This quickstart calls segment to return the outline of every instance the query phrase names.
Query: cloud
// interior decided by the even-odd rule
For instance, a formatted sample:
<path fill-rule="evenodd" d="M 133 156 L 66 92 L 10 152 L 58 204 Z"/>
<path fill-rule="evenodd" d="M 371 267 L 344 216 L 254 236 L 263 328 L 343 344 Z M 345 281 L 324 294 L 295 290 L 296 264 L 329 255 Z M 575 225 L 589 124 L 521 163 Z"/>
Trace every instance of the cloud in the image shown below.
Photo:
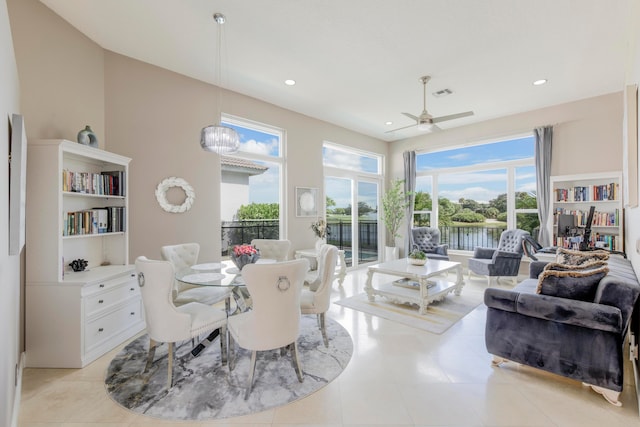
<path fill-rule="evenodd" d="M 278 143 L 277 139 L 273 139 L 269 141 L 264 142 L 256 141 L 255 139 L 251 139 L 241 144 L 241 151 L 248 152 L 268 156 L 273 155 L 276 151 L 278 147 Z"/>

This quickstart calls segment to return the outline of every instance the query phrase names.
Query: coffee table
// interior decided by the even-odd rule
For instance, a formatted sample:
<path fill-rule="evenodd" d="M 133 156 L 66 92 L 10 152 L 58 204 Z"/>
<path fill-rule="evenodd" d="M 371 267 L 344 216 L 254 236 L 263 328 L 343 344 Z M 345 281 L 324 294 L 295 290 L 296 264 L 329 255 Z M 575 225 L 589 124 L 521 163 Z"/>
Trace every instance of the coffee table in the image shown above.
<path fill-rule="evenodd" d="M 419 306 L 419 314 L 424 315 L 430 303 L 444 299 L 448 293 L 454 292 L 456 296 L 461 294 L 464 283 L 462 267 L 459 262 L 436 260 L 428 260 L 424 266 L 411 265 L 406 258 L 376 264 L 368 268 L 365 290 L 370 302 L 375 302 L 375 295 L 384 297 L 392 302 L 402 304 L 415 304 Z M 382 274 L 394 276 L 401 279 L 373 286 L 373 274 Z M 451 271 L 456 271 L 456 282 L 451 282 L 445 274 Z"/>

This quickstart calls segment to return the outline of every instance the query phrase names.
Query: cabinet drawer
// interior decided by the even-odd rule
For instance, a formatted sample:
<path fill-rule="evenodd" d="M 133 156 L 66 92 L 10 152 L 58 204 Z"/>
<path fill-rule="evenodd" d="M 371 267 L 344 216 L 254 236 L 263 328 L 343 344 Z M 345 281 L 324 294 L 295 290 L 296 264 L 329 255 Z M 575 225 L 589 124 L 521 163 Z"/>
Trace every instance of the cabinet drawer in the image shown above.
<path fill-rule="evenodd" d="M 84 302 L 85 316 L 88 318 L 102 310 L 111 306 L 139 295 L 139 289 L 136 281 L 127 279 L 115 285 L 108 286 L 107 290 L 97 293 L 95 293 L 85 298 Z"/>
<path fill-rule="evenodd" d="M 101 344 L 113 336 L 126 329 L 131 325 L 142 320 L 142 306 L 140 298 L 135 298 L 129 304 L 101 317 L 86 323 L 84 334 L 84 347 L 86 352 L 90 351 L 93 347 Z"/>
<path fill-rule="evenodd" d="M 123 285 L 130 282 L 133 287 L 137 287 L 137 283 L 136 276 L 134 271 L 114 278 L 93 283 L 84 287 L 82 293 L 83 297 L 89 297 L 96 294 L 108 291 L 112 289 Z"/>

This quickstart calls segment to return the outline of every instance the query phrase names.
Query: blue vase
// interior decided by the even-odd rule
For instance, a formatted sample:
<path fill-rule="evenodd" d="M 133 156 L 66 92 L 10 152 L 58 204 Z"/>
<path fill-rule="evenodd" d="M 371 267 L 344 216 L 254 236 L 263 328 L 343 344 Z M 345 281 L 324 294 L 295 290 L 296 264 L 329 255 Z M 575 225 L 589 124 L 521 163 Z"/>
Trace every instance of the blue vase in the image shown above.
<path fill-rule="evenodd" d="M 260 257 L 259 252 L 251 255 L 247 254 L 243 254 L 239 256 L 235 256 L 232 252 L 230 257 L 233 262 L 240 271 L 243 267 L 248 264 L 257 262 Z"/>
<path fill-rule="evenodd" d="M 96 148 L 98 147 L 98 141 L 97 137 L 88 124 L 84 129 L 79 132 L 77 136 L 78 143 Z"/>

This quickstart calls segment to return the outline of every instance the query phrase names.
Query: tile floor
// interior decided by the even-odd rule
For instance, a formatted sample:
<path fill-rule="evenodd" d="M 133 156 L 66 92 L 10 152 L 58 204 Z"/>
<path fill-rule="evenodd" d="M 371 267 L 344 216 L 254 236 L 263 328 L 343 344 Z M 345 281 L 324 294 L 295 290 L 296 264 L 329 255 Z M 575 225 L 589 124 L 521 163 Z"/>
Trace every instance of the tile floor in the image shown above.
<path fill-rule="evenodd" d="M 475 426 L 640 427 L 640 420 L 630 365 L 625 374 L 627 385 L 622 395 L 623 407 L 618 409 L 609 404 L 599 395 L 577 382 L 511 363 L 494 368 L 484 346 L 484 328 L 486 309 L 483 304 L 441 335 L 435 335 L 333 304 L 329 315 L 349 330 L 354 342 L 354 355 L 345 371 L 334 381 L 316 393 L 286 406 L 243 417 L 206 422 L 167 422 L 131 413 L 111 401 L 104 390 L 103 375 L 112 357 L 119 351 L 119 347 L 83 369 L 24 369 L 19 427 L 76 427 L 227 426 L 241 427 L 288 426 Z M 363 270 L 349 273 L 341 289 L 334 283 L 333 299 L 337 300 L 362 291 L 366 277 Z M 480 287 L 487 286 L 483 278 L 466 278 L 467 286 Z"/>

